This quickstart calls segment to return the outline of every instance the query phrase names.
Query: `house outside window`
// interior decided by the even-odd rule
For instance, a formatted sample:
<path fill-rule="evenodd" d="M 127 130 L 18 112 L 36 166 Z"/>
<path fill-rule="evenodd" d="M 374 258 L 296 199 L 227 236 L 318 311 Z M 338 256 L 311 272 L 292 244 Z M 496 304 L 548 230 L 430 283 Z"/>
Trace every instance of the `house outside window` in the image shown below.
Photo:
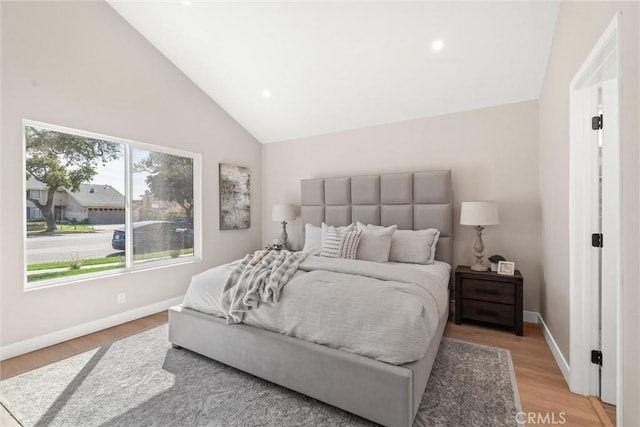
<path fill-rule="evenodd" d="M 28 198 L 33 199 L 40 200 L 41 196 L 41 190 L 29 189 L 28 192 Z"/>
<path fill-rule="evenodd" d="M 24 121 L 25 165 L 26 249 L 25 288 L 82 280 L 88 277 L 118 273 L 130 269 L 142 269 L 165 264 L 188 262 L 199 258 L 199 221 L 200 155 L 31 121 Z M 191 217 L 188 227 L 180 218 Z M 148 209 L 151 201 L 161 209 Z"/>
<path fill-rule="evenodd" d="M 38 220 L 43 218 L 39 209 L 34 207 L 27 207 L 26 210 L 27 220 Z"/>

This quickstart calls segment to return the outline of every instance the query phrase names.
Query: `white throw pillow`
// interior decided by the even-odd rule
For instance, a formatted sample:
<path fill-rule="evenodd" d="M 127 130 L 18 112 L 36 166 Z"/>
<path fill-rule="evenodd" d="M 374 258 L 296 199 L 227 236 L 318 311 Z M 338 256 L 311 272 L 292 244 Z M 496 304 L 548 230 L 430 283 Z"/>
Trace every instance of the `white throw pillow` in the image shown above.
<path fill-rule="evenodd" d="M 339 257 L 347 259 L 356 259 L 357 254 L 357 250 L 361 238 L 362 232 L 361 230 L 353 230 L 343 234 L 340 245 Z"/>
<path fill-rule="evenodd" d="M 325 240 L 329 227 L 334 227 L 341 234 L 351 231 L 355 228 L 355 224 L 350 224 L 346 226 L 340 226 L 338 227 L 330 226 L 323 222 L 322 225 L 321 243 L 320 248 L 324 245 Z"/>
<path fill-rule="evenodd" d="M 320 255 L 321 251 L 322 243 L 322 228 L 319 226 L 315 226 L 311 224 L 305 224 L 305 243 L 302 252 L 307 254 L 314 255 Z"/>
<path fill-rule="evenodd" d="M 365 224 L 358 221 L 356 223 L 357 228 L 363 230 L 376 230 L 391 229 L 395 230 L 397 229 L 397 225 L 388 226 L 388 227 L 384 226 L 380 226 L 371 224 Z"/>
<path fill-rule="evenodd" d="M 323 240 L 320 256 L 333 258 L 337 258 L 341 257 L 341 248 L 344 236 L 352 231 L 353 231 L 353 225 L 342 227 L 338 227 L 328 226 L 323 223 L 323 232 L 326 230 L 326 234 L 323 233 Z"/>
<path fill-rule="evenodd" d="M 375 262 L 388 262 L 392 238 L 397 226 L 370 228 L 363 224 L 358 222 L 357 227 L 362 233 L 357 250 L 356 259 Z"/>
<path fill-rule="evenodd" d="M 393 234 L 389 257 L 390 261 L 407 263 L 426 264 L 433 264 L 436 251 L 436 246 L 440 233 L 438 229 L 428 229 L 415 231 L 409 230 L 398 230 Z"/>
<path fill-rule="evenodd" d="M 322 247 L 320 256 L 324 257 L 335 258 L 340 258 L 340 249 L 342 238 L 341 233 L 334 227 L 328 227 L 327 233 L 324 240 Z"/>

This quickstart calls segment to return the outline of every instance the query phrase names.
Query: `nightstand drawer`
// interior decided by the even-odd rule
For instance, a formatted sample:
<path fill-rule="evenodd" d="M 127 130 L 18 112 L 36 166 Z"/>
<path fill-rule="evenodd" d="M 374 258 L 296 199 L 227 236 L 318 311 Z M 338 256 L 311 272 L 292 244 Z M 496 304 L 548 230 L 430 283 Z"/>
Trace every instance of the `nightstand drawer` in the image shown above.
<path fill-rule="evenodd" d="M 478 300 L 508 304 L 514 304 L 515 288 L 512 284 L 508 283 L 495 282 L 484 280 L 479 280 L 468 278 L 464 278 L 462 282 L 462 298 L 464 299 L 468 298 Z"/>
<path fill-rule="evenodd" d="M 462 299 L 462 314 L 463 318 L 493 323 L 508 326 L 514 326 L 514 306 L 490 302 Z"/>

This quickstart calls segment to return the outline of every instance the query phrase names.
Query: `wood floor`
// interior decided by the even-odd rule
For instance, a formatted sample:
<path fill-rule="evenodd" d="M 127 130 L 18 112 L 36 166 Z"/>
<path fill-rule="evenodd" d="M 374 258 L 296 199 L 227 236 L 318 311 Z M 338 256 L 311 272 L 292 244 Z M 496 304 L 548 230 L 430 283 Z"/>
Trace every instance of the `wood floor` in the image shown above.
<path fill-rule="evenodd" d="M 615 425 L 615 409 L 613 424 L 597 400 L 570 392 L 560 370 L 555 361 L 538 324 L 524 323 L 524 336 L 519 337 L 511 332 L 482 325 L 456 325 L 450 322 L 445 331 L 445 336 L 463 341 L 510 349 L 517 383 L 523 410 L 530 419 L 538 421 L 527 425 L 553 425 L 563 424 L 569 426 L 606 426 Z M 559 423 L 564 418 L 567 423 Z"/>
<path fill-rule="evenodd" d="M 574 394 L 570 392 L 554 359 L 546 343 L 538 325 L 525 323 L 524 336 L 519 337 L 508 331 L 484 326 L 464 324 L 456 325 L 450 322 L 445 331 L 445 336 L 464 341 L 509 349 L 511 353 L 523 411 L 533 421 L 527 425 L 554 425 L 563 424 L 567 426 L 606 426 L 615 425 L 615 409 L 609 405 L 602 407 L 597 400 Z M 0 379 L 5 379 L 91 349 L 108 342 L 123 338 L 166 323 L 168 315 L 165 311 L 56 345 L 0 362 Z M 0 426 L 16 426 L 20 425 L 0 405 Z M 611 413 L 614 418 L 611 424 Z M 563 418 L 566 422 L 560 423 Z"/>

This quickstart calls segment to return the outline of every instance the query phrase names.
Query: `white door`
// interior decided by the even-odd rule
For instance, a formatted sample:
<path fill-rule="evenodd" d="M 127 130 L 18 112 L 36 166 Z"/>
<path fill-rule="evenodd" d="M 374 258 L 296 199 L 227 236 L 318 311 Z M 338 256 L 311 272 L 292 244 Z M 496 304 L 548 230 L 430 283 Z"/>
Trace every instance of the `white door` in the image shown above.
<path fill-rule="evenodd" d="M 617 345 L 617 330 L 618 284 L 620 280 L 620 215 L 621 211 L 620 194 L 620 164 L 619 135 L 618 86 L 616 78 L 602 82 L 601 89 L 601 109 L 603 120 L 599 143 L 601 147 L 601 162 L 602 181 L 601 190 L 601 228 L 603 235 L 603 246 L 601 250 L 601 280 L 600 285 L 601 293 L 600 300 L 602 365 L 600 375 L 600 394 L 601 400 L 612 405 L 616 405 Z"/>

